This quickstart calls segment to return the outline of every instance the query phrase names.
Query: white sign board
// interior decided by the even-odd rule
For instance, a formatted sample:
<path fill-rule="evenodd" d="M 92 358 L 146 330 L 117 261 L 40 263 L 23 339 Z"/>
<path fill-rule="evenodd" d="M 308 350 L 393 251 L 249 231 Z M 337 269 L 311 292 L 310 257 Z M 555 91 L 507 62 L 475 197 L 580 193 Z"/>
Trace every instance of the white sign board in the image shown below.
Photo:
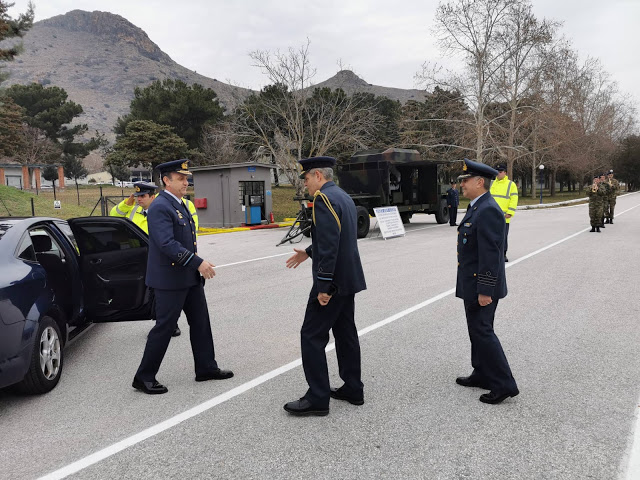
<path fill-rule="evenodd" d="M 54 203 L 54 209 L 61 209 L 61 201 L 57 200 L 55 200 Z"/>
<path fill-rule="evenodd" d="M 405 229 L 396 206 L 389 207 L 380 207 L 374 208 L 374 213 L 378 221 L 379 228 L 384 239 L 405 235 Z"/>

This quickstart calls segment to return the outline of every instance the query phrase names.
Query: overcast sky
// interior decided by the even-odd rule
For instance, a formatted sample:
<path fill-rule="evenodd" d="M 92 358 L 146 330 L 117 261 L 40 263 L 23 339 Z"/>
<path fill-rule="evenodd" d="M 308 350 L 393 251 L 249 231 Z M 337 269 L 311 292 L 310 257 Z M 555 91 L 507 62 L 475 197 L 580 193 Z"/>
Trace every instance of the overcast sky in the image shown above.
<path fill-rule="evenodd" d="M 318 71 L 313 83 L 318 83 L 332 76 L 339 70 L 338 61 L 371 84 L 402 88 L 416 88 L 414 77 L 425 61 L 436 62 L 440 60 L 431 32 L 438 0 L 430 0 L 241 0 L 35 0 L 37 21 L 75 9 L 108 11 L 122 16 L 145 31 L 153 42 L 180 64 L 212 78 L 255 89 L 261 88 L 268 82 L 258 69 L 252 66 L 248 53 L 257 49 L 272 50 L 300 46 L 310 39 L 311 62 Z M 583 57 L 592 56 L 600 59 L 604 67 L 618 83 L 621 91 L 633 97 L 637 106 L 640 99 L 640 31 L 640 0 L 533 0 L 535 15 L 564 22 L 561 30 Z M 16 4 L 9 13 L 13 16 L 26 9 L 28 0 L 11 0 Z"/>

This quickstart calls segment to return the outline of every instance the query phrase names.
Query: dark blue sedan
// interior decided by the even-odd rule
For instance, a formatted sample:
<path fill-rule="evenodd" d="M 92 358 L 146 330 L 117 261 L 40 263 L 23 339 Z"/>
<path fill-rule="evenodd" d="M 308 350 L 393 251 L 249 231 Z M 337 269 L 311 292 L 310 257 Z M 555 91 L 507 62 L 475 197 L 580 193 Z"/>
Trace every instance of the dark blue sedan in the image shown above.
<path fill-rule="evenodd" d="M 0 388 L 13 385 L 25 393 L 45 393 L 54 388 L 60 380 L 64 363 L 63 347 L 92 323 L 132 320 L 146 320 L 151 318 L 153 295 L 145 285 L 148 240 L 144 232 L 126 219 L 115 217 L 92 217 L 69 219 L 0 217 Z"/>

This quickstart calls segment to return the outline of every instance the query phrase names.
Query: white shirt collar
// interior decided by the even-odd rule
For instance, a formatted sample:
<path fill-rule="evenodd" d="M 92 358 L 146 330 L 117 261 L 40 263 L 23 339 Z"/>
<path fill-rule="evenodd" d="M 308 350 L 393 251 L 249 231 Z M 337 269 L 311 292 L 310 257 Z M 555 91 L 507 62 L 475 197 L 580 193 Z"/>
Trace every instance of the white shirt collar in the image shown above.
<path fill-rule="evenodd" d="M 469 205 L 471 207 L 476 203 L 478 199 L 479 199 L 488 192 L 486 192 L 472 200 Z"/>
<path fill-rule="evenodd" d="M 166 193 L 175 199 L 178 203 L 183 204 L 183 201 L 180 199 L 175 195 L 169 191 L 165 189 L 164 192 Z"/>

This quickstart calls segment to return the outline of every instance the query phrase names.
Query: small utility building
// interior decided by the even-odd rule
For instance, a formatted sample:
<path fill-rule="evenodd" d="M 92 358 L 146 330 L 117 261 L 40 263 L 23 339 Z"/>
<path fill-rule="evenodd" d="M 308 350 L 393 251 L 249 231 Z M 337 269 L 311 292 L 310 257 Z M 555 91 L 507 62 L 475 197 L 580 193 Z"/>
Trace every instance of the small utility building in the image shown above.
<path fill-rule="evenodd" d="M 261 163 L 241 163 L 192 167 L 195 196 L 194 203 L 198 210 L 199 224 L 204 227 L 217 228 L 264 224 L 268 223 L 272 209 L 271 170 L 274 166 Z"/>

